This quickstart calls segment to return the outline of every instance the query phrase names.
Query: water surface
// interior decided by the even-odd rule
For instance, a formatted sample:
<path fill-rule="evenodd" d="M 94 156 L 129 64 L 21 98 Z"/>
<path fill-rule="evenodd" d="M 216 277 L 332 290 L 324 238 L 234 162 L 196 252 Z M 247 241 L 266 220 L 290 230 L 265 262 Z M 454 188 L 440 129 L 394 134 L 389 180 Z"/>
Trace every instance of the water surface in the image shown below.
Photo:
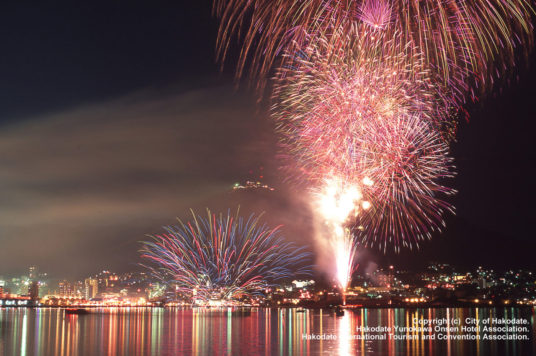
<path fill-rule="evenodd" d="M 336 316 L 333 311 L 327 310 L 265 309 L 261 308 L 246 310 L 229 309 L 153 308 L 94 309 L 88 315 L 67 315 L 63 309 L 45 308 L 30 309 L 22 308 L 0 308 L 0 355 L 37 355 L 41 356 L 102 355 L 276 355 L 444 355 L 450 356 L 477 355 L 487 356 L 536 355 L 535 309 L 499 308 L 381 309 L 361 309 L 345 312 L 344 316 Z M 429 332 L 364 332 L 364 327 L 409 327 L 435 320 L 461 320 L 459 327 L 466 325 L 465 320 L 473 319 L 482 326 L 482 320 L 498 317 L 508 319 L 524 319 L 529 321 L 526 332 L 507 332 L 506 334 L 529 339 L 500 341 L 486 340 L 433 340 L 422 337 L 430 334 L 461 335 L 465 333 L 449 331 L 454 326 L 450 322 L 440 326 L 447 331 L 436 333 L 433 329 Z M 386 335 L 386 340 L 362 340 L 365 334 Z M 396 334 L 405 339 L 391 339 L 388 334 Z"/>

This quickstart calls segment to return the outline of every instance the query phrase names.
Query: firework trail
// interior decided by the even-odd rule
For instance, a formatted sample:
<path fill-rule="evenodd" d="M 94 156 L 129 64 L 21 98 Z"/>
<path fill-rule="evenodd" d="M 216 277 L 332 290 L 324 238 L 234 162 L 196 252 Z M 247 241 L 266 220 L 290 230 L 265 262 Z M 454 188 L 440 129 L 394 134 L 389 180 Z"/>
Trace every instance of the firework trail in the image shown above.
<path fill-rule="evenodd" d="M 262 294 L 265 289 L 282 280 L 302 274 L 308 274 L 306 263 L 309 254 L 280 237 L 278 227 L 271 229 L 259 221 L 260 216 L 251 215 L 246 219 L 229 213 L 216 215 L 207 210 L 207 217 L 202 217 L 192 212 L 192 220 L 186 223 L 179 220 L 179 225 L 165 227 L 166 233 L 152 236 L 153 241 L 144 242 L 141 251 L 141 256 L 151 262 L 153 266 L 148 266 L 159 279 L 176 287 L 177 291 L 192 298 L 207 301 L 211 299 L 228 300 Z"/>
<path fill-rule="evenodd" d="M 318 238 L 323 242 L 327 242 L 327 247 L 330 251 L 330 255 L 334 257 L 335 271 L 334 275 L 344 292 L 351 280 L 351 276 L 357 267 L 356 259 L 357 249 L 357 245 L 355 241 L 355 236 L 349 229 L 352 219 L 358 214 L 362 205 L 364 210 L 368 209 L 370 203 L 364 200 L 359 186 L 355 184 L 348 184 L 339 178 L 333 177 L 325 180 L 322 190 L 315 193 L 313 206 L 322 219 L 315 220 L 321 224 L 317 228 Z"/>

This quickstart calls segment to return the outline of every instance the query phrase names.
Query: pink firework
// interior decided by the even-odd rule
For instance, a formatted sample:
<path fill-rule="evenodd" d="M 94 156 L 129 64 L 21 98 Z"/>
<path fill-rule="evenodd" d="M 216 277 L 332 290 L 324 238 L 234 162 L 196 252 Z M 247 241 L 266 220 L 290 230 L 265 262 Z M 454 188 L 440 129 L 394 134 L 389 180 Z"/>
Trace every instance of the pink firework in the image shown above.
<path fill-rule="evenodd" d="M 374 29 L 381 29 L 385 32 L 403 34 L 403 42 L 420 51 L 429 70 L 433 71 L 437 77 L 438 84 L 451 89 L 450 94 L 461 106 L 468 95 L 476 96 L 483 93 L 515 63 L 516 52 L 527 52 L 532 48 L 533 30 L 532 18 L 534 14 L 533 0 L 323 0 L 215 0 L 214 12 L 221 20 L 218 38 L 218 52 L 220 59 L 224 60 L 232 39 L 238 37 L 243 43 L 238 66 L 237 76 L 241 76 L 248 66 L 253 77 L 259 78 L 260 87 L 274 67 L 285 67 L 286 61 L 280 56 L 293 42 L 303 46 L 307 42 L 304 32 L 315 36 L 325 36 L 341 31 L 346 33 L 357 23 L 363 23 Z"/>
<path fill-rule="evenodd" d="M 282 138 L 283 151 L 290 154 L 300 169 L 311 178 L 323 179 L 327 166 L 340 173 L 353 168 L 358 151 L 347 147 L 356 147 L 369 139 L 370 126 L 384 119 L 403 116 L 416 116 L 429 123 L 431 127 L 443 132 L 443 128 L 449 126 L 451 121 L 448 115 L 450 103 L 439 86 L 435 85 L 420 56 L 407 57 L 407 46 L 386 37 L 384 33 L 377 34 L 364 25 L 355 25 L 350 33 L 341 33 L 325 38 L 317 38 L 309 45 L 301 49 L 296 48 L 292 53 L 292 65 L 280 69 L 277 74 L 274 95 L 273 115 Z"/>
<path fill-rule="evenodd" d="M 284 152 L 290 152 L 293 166 L 297 165 L 312 185 L 320 185 L 326 177 L 344 177 L 347 182 L 361 186 L 363 196 L 370 206 L 356 219 L 356 232 L 366 244 L 376 244 L 385 249 L 389 240 L 396 249 L 402 246 L 413 247 L 418 241 L 443 225 L 442 215 L 452 207 L 441 199 L 454 191 L 441 185 L 441 180 L 452 176 L 452 162 L 448 155 L 448 143 L 439 135 L 441 125 L 449 119 L 442 115 L 450 104 L 433 84 L 423 60 L 417 56 L 407 58 L 406 47 L 393 43 L 365 25 L 354 26 L 350 33 L 315 39 L 312 44 L 295 53 L 293 65 L 280 70 L 276 82 L 273 116 L 277 121 Z"/>
<path fill-rule="evenodd" d="M 363 189 L 365 198 L 372 202 L 371 207 L 357 217 L 354 231 L 365 245 L 376 245 L 383 250 L 393 246 L 397 251 L 401 246 L 412 248 L 417 246 L 420 240 L 431 237 L 431 231 L 440 231 L 445 224 L 443 217 L 446 212 L 455 213 L 453 208 L 444 198 L 454 194 L 454 190 L 443 185 L 443 181 L 454 176 L 452 161 L 448 154 L 449 150 L 448 146 L 439 136 L 436 131 L 431 129 L 427 122 L 416 116 L 400 116 L 398 117 L 373 123 L 367 133 L 367 140 L 354 149 L 360 152 L 355 173 L 362 172 L 371 183 Z"/>
<path fill-rule="evenodd" d="M 385 29 L 394 19 L 393 9 L 389 0 L 366 0 L 361 3 L 358 14 L 358 18 L 364 23 L 369 25 L 374 29 Z"/>

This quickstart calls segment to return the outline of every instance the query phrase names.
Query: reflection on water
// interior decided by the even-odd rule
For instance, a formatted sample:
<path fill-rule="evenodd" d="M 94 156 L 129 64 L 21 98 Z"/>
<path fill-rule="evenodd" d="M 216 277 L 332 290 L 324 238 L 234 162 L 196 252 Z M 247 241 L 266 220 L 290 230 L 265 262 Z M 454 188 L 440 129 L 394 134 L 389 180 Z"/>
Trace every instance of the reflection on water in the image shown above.
<path fill-rule="evenodd" d="M 153 309 L 135 308 L 113 309 L 94 309 L 89 315 L 66 315 L 62 309 L 27 309 L 5 308 L 0 310 L 0 355 L 39 355 L 173 355 L 182 354 L 205 355 L 305 355 L 314 354 L 353 355 L 498 355 L 536 355 L 536 344 L 535 309 L 499 308 L 403 309 L 360 309 L 346 312 L 344 316 L 338 317 L 330 310 L 307 310 L 301 313 L 295 309 L 255 309 L 247 310 L 225 309 Z M 407 331 L 408 339 L 363 340 L 365 326 L 376 327 L 417 326 L 417 322 L 441 318 L 462 320 L 462 326 L 467 318 L 472 318 L 481 324 L 484 319 L 497 317 L 511 318 L 524 318 L 530 321 L 527 335 L 530 340 L 501 341 L 479 340 L 428 340 L 423 337 L 424 331 Z M 446 335 L 450 335 L 450 321 L 444 325 Z M 307 335 L 324 335 L 312 341 Z"/>

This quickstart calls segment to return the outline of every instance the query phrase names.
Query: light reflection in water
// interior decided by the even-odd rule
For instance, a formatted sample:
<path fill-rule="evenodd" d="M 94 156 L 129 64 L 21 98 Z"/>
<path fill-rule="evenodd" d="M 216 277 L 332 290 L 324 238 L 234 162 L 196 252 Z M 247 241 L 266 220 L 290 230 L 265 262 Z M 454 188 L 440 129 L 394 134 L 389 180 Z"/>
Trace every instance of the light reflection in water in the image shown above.
<path fill-rule="evenodd" d="M 96 309 L 87 315 L 66 315 L 63 310 L 47 308 L 37 309 L 0 308 L 0 355 L 76 356 L 81 355 L 167 355 L 183 354 L 204 355 L 355 355 L 495 355 L 499 356 L 536 354 L 535 308 L 531 309 L 506 308 L 502 309 L 484 308 L 417 309 L 370 309 L 346 310 L 344 315 L 339 317 L 331 310 L 261 309 L 192 309 L 188 308 L 162 309 L 129 308 Z M 531 321 L 530 341 L 452 341 L 424 340 L 422 336 L 434 334 L 430 332 L 405 331 L 406 336 L 421 336 L 415 339 L 401 340 L 364 340 L 355 337 L 366 335 L 365 331 L 357 331 L 357 327 L 396 326 L 417 326 L 422 322 L 439 318 L 457 318 L 464 320 L 469 317 L 476 319 L 477 324 L 483 326 L 482 320 L 495 317 L 516 318 L 526 318 Z M 310 334 L 327 336 L 334 335 L 336 339 L 310 340 L 305 337 Z M 449 330 L 450 322 L 445 325 L 448 335 L 457 333 Z"/>

